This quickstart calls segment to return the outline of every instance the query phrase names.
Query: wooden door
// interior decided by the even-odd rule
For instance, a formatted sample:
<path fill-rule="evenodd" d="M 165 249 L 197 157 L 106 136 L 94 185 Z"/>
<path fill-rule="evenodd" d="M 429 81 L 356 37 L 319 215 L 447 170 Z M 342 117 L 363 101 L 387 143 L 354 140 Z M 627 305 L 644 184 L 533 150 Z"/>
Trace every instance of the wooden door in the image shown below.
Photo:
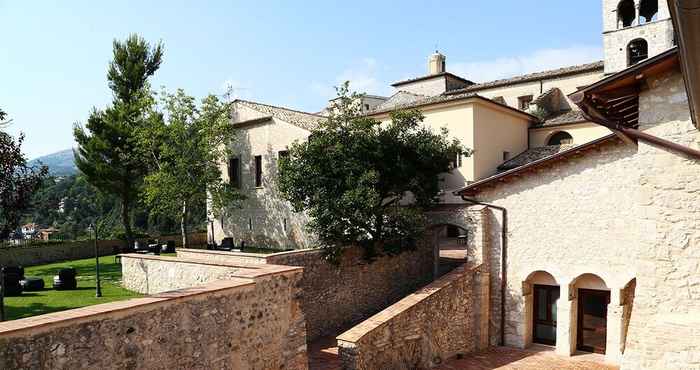
<path fill-rule="evenodd" d="M 534 296 L 533 309 L 533 342 L 551 345 L 556 345 L 557 308 L 557 302 L 559 298 L 559 286 L 535 285 L 533 287 Z"/>
<path fill-rule="evenodd" d="M 585 351 L 604 354 L 606 349 L 607 329 L 607 306 L 610 301 L 610 292 L 598 290 L 578 289 L 578 314 L 577 349 Z"/>

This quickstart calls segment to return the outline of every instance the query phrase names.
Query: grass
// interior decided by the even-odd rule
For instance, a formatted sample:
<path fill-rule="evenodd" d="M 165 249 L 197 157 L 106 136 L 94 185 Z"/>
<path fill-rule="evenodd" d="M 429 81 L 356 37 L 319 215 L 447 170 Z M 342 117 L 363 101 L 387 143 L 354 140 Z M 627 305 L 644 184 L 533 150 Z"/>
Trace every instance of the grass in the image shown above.
<path fill-rule="evenodd" d="M 143 295 L 125 289 L 120 286 L 121 274 L 121 265 L 115 263 L 114 256 L 100 257 L 100 275 L 102 298 L 95 297 L 95 259 L 91 258 L 29 267 L 25 268 L 25 277 L 42 277 L 46 288 L 42 291 L 23 292 L 19 297 L 5 297 L 5 311 L 8 320 L 21 318 L 70 309 L 138 297 Z M 60 269 L 67 267 L 75 267 L 77 274 L 77 290 L 53 291 L 53 276 L 57 274 Z"/>

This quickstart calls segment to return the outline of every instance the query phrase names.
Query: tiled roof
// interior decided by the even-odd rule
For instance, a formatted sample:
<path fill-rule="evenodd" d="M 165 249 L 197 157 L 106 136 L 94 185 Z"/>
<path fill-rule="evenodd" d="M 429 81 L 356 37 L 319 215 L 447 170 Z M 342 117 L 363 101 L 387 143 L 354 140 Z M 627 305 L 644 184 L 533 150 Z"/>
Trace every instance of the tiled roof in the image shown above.
<path fill-rule="evenodd" d="M 531 148 L 509 160 L 501 164 L 498 168 L 499 172 L 510 170 L 521 166 L 541 159 L 567 150 L 572 148 L 576 145 L 570 144 L 566 144 L 562 145 L 554 145 Z"/>
<path fill-rule="evenodd" d="M 533 126 L 535 128 L 553 126 L 576 123 L 586 122 L 588 121 L 581 110 L 576 109 L 574 110 L 564 111 L 556 113 L 548 118 L 542 122 Z"/>
<path fill-rule="evenodd" d="M 413 103 L 422 99 L 426 98 L 426 96 L 412 93 L 404 91 L 398 91 L 385 101 L 381 104 L 378 105 L 373 109 L 378 111 L 383 110 L 392 109 L 396 109 L 396 107 L 402 106 Z"/>
<path fill-rule="evenodd" d="M 602 71 L 604 66 L 602 61 L 597 62 L 572 66 L 551 70 L 539 72 L 517 76 L 510 78 L 475 84 L 461 89 L 451 91 L 450 93 L 456 93 L 471 92 L 521 83 L 537 80 L 551 78 L 561 77 L 573 74 L 596 71 L 598 70 Z"/>
<path fill-rule="evenodd" d="M 438 77 L 450 77 L 469 84 L 473 84 L 474 82 L 448 72 L 440 73 L 413 78 L 393 83 L 391 86 L 395 87 L 418 81 L 426 80 Z"/>
<path fill-rule="evenodd" d="M 460 100 L 472 98 L 476 98 L 499 105 L 509 110 L 530 116 L 533 121 L 539 120 L 538 118 L 526 112 L 521 111 L 502 103 L 497 102 L 482 96 L 475 93 L 449 94 L 444 93 L 439 95 L 433 96 L 422 97 L 416 100 L 409 99 L 399 104 L 383 108 L 384 104 L 381 105 L 365 114 L 365 115 L 370 116 L 390 112 L 395 110 L 404 109 L 415 108 L 423 106 Z"/>
<path fill-rule="evenodd" d="M 236 99 L 234 102 L 281 120 L 305 129 L 310 130 L 316 128 L 321 121 L 325 119 L 325 117 L 319 115 L 271 105 L 244 100 Z"/>
<path fill-rule="evenodd" d="M 526 171 L 540 167 L 568 157 L 574 155 L 585 152 L 602 144 L 616 142 L 616 134 L 611 134 L 580 145 L 570 147 L 545 156 L 541 158 L 528 161 L 523 161 L 522 165 L 498 173 L 485 179 L 479 180 L 470 184 L 465 187 L 454 192 L 455 195 L 474 195 L 486 186 L 490 186 L 498 183 L 510 177 L 520 175 Z"/>

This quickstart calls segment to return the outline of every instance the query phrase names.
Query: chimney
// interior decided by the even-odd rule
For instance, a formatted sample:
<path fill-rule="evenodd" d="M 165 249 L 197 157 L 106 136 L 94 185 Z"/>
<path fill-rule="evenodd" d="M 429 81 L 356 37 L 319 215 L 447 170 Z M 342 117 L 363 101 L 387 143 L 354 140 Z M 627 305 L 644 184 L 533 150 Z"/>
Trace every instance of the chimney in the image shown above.
<path fill-rule="evenodd" d="M 446 72 L 445 71 L 445 63 L 446 57 L 437 51 L 429 57 L 428 67 L 429 71 L 429 75 L 434 75 Z"/>

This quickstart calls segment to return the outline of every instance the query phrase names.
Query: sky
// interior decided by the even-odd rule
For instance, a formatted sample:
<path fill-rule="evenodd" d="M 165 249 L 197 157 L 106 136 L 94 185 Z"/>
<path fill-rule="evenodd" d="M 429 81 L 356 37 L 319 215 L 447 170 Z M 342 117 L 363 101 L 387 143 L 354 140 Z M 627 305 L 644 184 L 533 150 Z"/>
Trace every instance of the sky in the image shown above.
<path fill-rule="evenodd" d="M 223 94 L 229 86 L 237 97 L 313 112 L 319 111 L 334 94 L 334 87 L 349 79 L 352 89 L 370 94 L 391 95 L 391 82 L 426 74 L 428 57 L 436 48 L 447 57 L 447 71 L 478 82 L 602 59 L 602 28 L 601 1 L 521 0 L 482 1 L 468 0 L 446 1 L 332 1 L 176 1 L 60 1 L 0 0 L 0 106 L 14 122 L 7 130 L 14 135 L 25 133 L 23 149 L 29 159 L 73 147 L 72 125 L 85 121 L 93 107 L 104 108 L 113 99 L 105 76 L 112 54 L 112 41 L 137 33 L 153 44 L 160 41 L 165 47 L 164 62 L 151 81 L 153 88 L 182 89 L 199 99 L 209 93 Z"/>

